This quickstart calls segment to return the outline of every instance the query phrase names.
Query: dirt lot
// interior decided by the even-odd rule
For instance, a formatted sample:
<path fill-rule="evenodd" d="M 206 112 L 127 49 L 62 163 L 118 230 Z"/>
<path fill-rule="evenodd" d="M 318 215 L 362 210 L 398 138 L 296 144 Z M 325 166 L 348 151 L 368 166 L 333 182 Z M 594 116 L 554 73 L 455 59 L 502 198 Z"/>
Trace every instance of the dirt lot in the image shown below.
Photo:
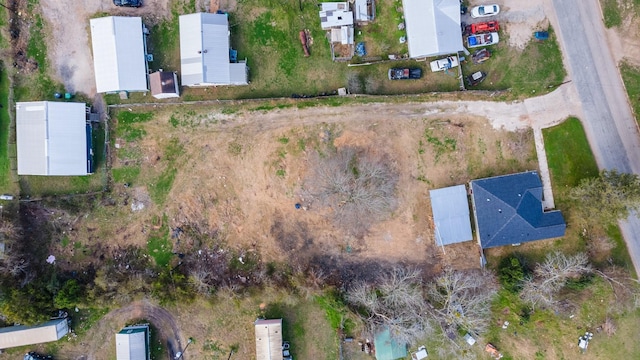
<path fill-rule="evenodd" d="M 447 259 L 442 261 L 442 251 L 434 247 L 428 189 L 463 183 L 474 177 L 537 168 L 530 132 L 494 131 L 485 120 L 469 116 L 449 114 L 424 115 L 416 105 L 383 113 L 384 104 L 369 105 L 370 110 L 351 114 L 348 108 L 292 109 L 244 112 L 229 114 L 207 109 L 179 109 L 158 111 L 153 120 L 144 124 L 146 135 L 138 141 L 128 142 L 122 138 L 116 139 L 117 147 L 114 168 L 140 168 L 140 174 L 126 189 L 122 183 L 114 184 L 116 193 L 129 200 L 103 214 L 90 216 L 74 227 L 80 229 L 71 241 L 84 243 L 96 235 L 83 229 L 100 229 L 101 237 L 110 238 L 110 247 L 129 244 L 145 246 L 152 218 L 166 214 L 172 229 L 196 225 L 205 232 L 218 234 L 233 246 L 256 249 L 267 261 L 305 260 L 319 263 L 330 273 L 335 264 L 357 261 L 402 262 L 423 267 L 429 272 L 438 271 L 448 260 L 456 267 L 477 266 L 478 250 L 472 243 L 465 251 L 447 250 Z M 329 219 L 331 211 L 304 197 L 302 188 L 309 170 L 308 165 L 313 152 L 335 146 L 339 148 L 349 146 L 381 151 L 389 155 L 400 176 L 397 194 L 398 206 L 389 219 L 374 226 L 366 237 L 357 238 L 334 226 Z M 175 164 L 177 172 L 164 206 L 153 205 L 147 196 L 144 210 L 131 212 L 130 202 L 148 192 L 166 165 L 167 145 L 178 142 L 183 150 Z M 445 148 L 444 142 L 454 143 L 453 148 Z M 303 204 L 303 209 L 296 210 L 295 203 Z M 170 121 L 175 121 L 176 127 L 167 126 Z M 118 223 L 117 229 L 107 222 Z M 347 113 L 350 122 L 343 121 Z M 116 222 L 112 217 L 122 218 Z"/>

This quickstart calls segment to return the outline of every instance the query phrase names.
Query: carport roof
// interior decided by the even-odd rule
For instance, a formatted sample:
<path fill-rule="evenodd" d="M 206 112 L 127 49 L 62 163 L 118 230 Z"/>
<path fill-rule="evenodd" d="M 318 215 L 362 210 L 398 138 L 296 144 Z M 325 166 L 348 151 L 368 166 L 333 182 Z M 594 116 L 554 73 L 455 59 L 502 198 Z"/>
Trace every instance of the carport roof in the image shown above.
<path fill-rule="evenodd" d="M 458 185 L 450 187 L 432 190 L 429 191 L 430 193 L 435 231 L 436 244 L 440 246 L 463 242 L 472 240 L 471 222 L 470 218 L 469 205 L 465 185 Z"/>

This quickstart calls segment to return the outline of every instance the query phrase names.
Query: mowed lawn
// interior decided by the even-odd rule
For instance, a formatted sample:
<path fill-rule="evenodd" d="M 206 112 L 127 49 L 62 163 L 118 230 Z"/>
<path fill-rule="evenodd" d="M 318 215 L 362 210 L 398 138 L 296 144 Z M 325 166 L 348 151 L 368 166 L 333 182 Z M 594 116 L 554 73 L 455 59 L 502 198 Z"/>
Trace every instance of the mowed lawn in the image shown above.
<path fill-rule="evenodd" d="M 543 129 L 543 134 L 548 163 L 552 179 L 554 194 L 559 195 L 563 195 L 566 189 L 573 187 L 579 184 L 581 179 L 598 176 L 598 170 L 593 153 L 588 142 L 582 125 L 579 119 L 572 117 L 560 124 L 551 128 Z"/>
<path fill-rule="evenodd" d="M 632 65 L 626 62 L 623 62 L 620 67 L 621 74 L 634 114 L 637 122 L 640 114 L 640 68 Z"/>

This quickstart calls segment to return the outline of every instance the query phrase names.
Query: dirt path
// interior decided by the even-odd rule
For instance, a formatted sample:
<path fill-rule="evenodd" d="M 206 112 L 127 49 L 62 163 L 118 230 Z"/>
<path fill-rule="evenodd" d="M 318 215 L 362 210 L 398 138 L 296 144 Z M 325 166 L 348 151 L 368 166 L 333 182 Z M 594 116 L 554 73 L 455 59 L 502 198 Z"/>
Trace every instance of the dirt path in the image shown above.
<path fill-rule="evenodd" d="M 128 322 L 138 319 L 143 319 L 149 321 L 155 328 L 159 332 L 158 337 L 167 348 L 169 358 L 173 358 L 174 354 L 183 349 L 183 344 L 186 345 L 186 341 L 182 336 L 178 325 L 174 316 L 165 309 L 154 304 L 147 300 L 137 301 L 125 307 L 114 310 L 108 313 L 89 330 L 85 337 L 89 342 L 81 344 L 64 355 L 64 358 L 78 360 L 96 360 L 107 359 L 115 348 L 115 334 Z M 187 359 L 189 354 L 185 354 L 181 359 Z"/>

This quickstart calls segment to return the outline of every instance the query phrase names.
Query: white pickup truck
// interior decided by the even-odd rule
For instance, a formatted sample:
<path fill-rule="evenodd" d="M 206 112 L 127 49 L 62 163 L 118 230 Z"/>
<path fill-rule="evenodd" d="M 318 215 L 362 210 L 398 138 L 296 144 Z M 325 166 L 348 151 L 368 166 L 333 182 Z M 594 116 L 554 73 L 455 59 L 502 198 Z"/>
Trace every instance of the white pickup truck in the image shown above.
<path fill-rule="evenodd" d="M 456 67 L 459 65 L 457 56 L 450 56 L 445 58 L 436 60 L 431 62 L 430 65 L 432 72 L 437 72 Z"/>

